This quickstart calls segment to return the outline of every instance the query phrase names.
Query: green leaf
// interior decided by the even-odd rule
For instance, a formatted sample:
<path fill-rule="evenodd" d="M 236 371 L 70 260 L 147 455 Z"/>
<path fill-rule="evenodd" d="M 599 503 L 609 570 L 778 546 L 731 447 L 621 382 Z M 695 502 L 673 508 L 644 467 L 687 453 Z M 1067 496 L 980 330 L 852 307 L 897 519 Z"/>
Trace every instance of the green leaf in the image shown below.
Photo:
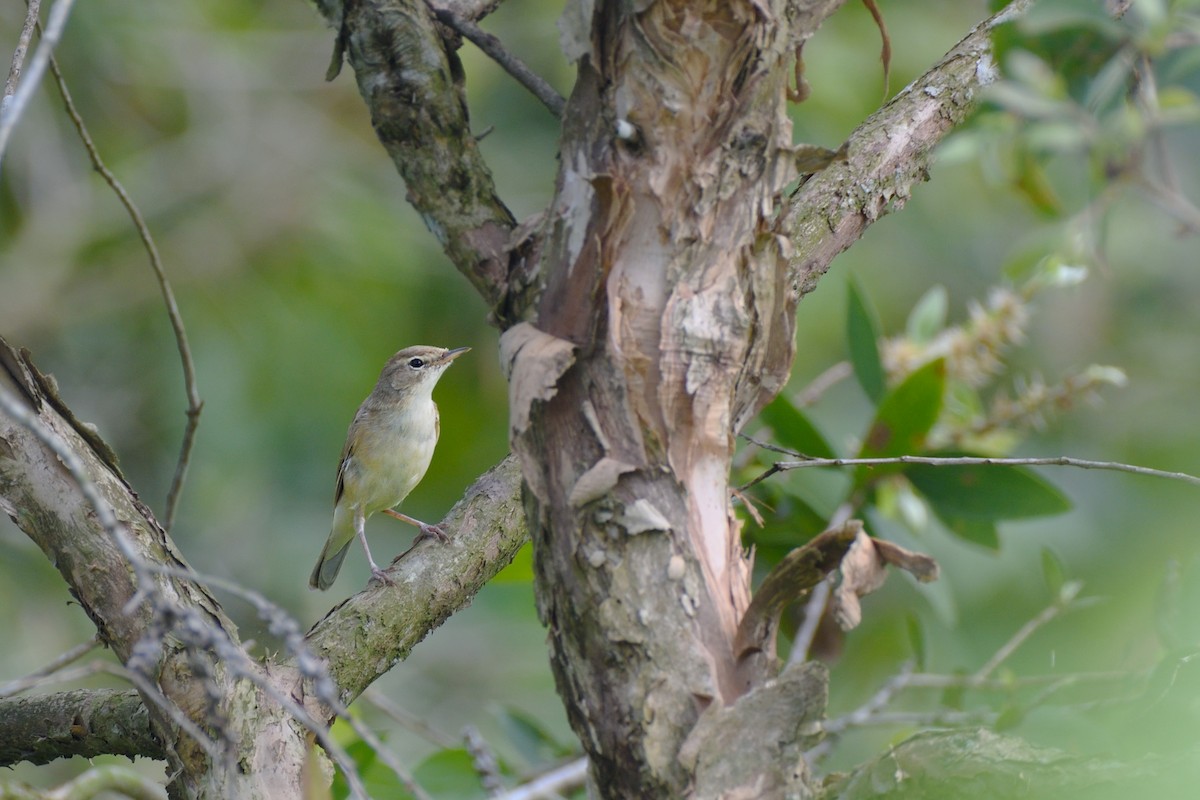
<path fill-rule="evenodd" d="M 944 327 L 947 319 L 948 301 L 947 291 L 944 286 L 937 285 L 927 291 L 912 309 L 907 320 L 906 327 L 908 338 L 917 343 L 925 343 L 931 341 Z"/>
<path fill-rule="evenodd" d="M 998 732 L 1013 729 L 1023 721 L 1026 715 L 1026 711 L 1018 705 L 1014 703 L 1008 705 L 1002 710 L 993 724 L 993 728 Z"/>
<path fill-rule="evenodd" d="M 916 671 L 925 672 L 927 661 L 927 653 L 926 638 L 920 618 L 912 613 L 908 613 L 906 620 L 906 627 L 909 641 L 912 651 Z"/>
<path fill-rule="evenodd" d="M 492 585 L 505 584 L 533 584 L 532 548 L 528 542 L 518 550 L 510 564 L 502 569 L 491 581 Z"/>
<path fill-rule="evenodd" d="M 431 795 L 437 797 L 452 797 L 458 800 L 486 800 L 488 795 L 482 786 L 470 753 L 462 748 L 440 750 L 432 755 L 420 764 L 413 773 L 413 780 Z M 399 796 L 408 797 L 407 793 Z M 373 795 L 379 797 L 388 795 Z M 393 797 L 398 795 L 392 792 Z"/>
<path fill-rule="evenodd" d="M 530 766 L 538 767 L 571 754 L 571 748 L 556 740 L 537 719 L 521 711 L 507 706 L 494 711 L 507 737 L 508 742 Z"/>
<path fill-rule="evenodd" d="M 355 739 L 343 747 L 360 776 L 366 780 L 366 776 L 371 773 L 377 762 L 377 754 L 373 747 L 360 739 L 355 734 Z M 336 800 L 346 800 L 350 795 L 350 787 L 340 769 L 334 772 L 334 786 L 330 787 L 330 796 Z"/>
<path fill-rule="evenodd" d="M 938 513 L 935 506 L 935 512 L 950 533 L 966 541 L 972 542 L 992 550 L 999 550 L 1000 544 L 998 533 L 995 524 L 989 521 L 971 520 L 958 517 L 948 517 Z"/>
<path fill-rule="evenodd" d="M 776 443 L 812 458 L 836 458 L 835 453 L 822 435 L 805 413 L 798 408 L 785 396 L 781 394 L 760 413 L 761 418 L 773 431 Z"/>
<path fill-rule="evenodd" d="M 878 349 L 879 327 L 876 316 L 867 303 L 856 282 L 851 278 L 848 283 L 847 338 L 851 362 L 856 378 L 870 399 L 877 404 L 883 396 L 886 388 L 885 376 Z"/>
<path fill-rule="evenodd" d="M 920 454 L 926 437 L 941 413 L 945 391 L 946 377 L 945 361 L 937 359 L 920 367 L 885 395 L 880 402 L 875 417 L 865 437 L 859 454 L 859 458 L 881 458 Z M 876 478 L 902 471 L 903 465 L 872 468 L 860 467 L 856 473 L 855 485 L 861 487 Z"/>
<path fill-rule="evenodd" d="M 993 522 L 1000 520 L 1029 518 L 1063 513 L 1071 508 L 1070 500 L 1057 488 L 1034 472 L 1024 467 L 1000 465 L 929 466 L 917 464 L 908 466 L 905 473 L 913 484 L 926 498 L 939 516 L 945 519 L 961 519 L 970 521 Z"/>
<path fill-rule="evenodd" d="M 355 739 L 344 748 L 371 796 L 394 796 L 399 791 L 399 784 L 395 775 L 377 756 L 377 752 L 372 746 L 355 735 Z M 335 773 L 330 796 L 336 800 L 344 800 L 350 796 L 349 787 L 343 772 L 339 768 Z M 407 794 L 401 793 L 401 797 L 408 798 Z"/>
<path fill-rule="evenodd" d="M 1046 584 L 1053 596 L 1059 595 L 1065 583 L 1065 569 L 1061 560 L 1050 548 L 1043 548 L 1041 554 L 1043 573 Z"/>
<path fill-rule="evenodd" d="M 773 565 L 798 546 L 808 541 L 825 529 L 828 523 L 827 517 L 820 514 L 804 499 L 791 491 L 777 491 L 768 496 L 766 504 L 771 510 L 765 515 L 764 526 L 760 527 L 755 523 L 749 522 L 742 527 L 745 544 L 755 546 L 757 564 Z"/>
<path fill-rule="evenodd" d="M 947 686 L 943 692 L 940 699 L 941 705 L 946 708 L 954 710 L 961 710 L 965 708 L 965 680 L 961 683 L 957 683 Z M 957 677 L 966 678 L 968 673 L 962 667 L 954 670 L 953 674 Z"/>

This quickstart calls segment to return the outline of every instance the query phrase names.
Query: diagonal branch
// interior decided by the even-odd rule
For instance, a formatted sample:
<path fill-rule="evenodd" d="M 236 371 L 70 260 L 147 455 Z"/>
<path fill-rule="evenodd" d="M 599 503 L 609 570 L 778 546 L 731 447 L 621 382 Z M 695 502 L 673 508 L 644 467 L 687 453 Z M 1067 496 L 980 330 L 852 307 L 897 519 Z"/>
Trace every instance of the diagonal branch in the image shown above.
<path fill-rule="evenodd" d="M 138 692 L 131 690 L 98 689 L 69 691 L 0 701 L 0 718 L 5 721 L 0 744 L 0 765 L 8 766 L 24 761 L 34 764 L 43 764 L 55 759 L 73 756 L 91 757 L 107 754 L 165 759 L 165 751 L 160 741 L 153 733 L 149 714 Z"/>
<path fill-rule="evenodd" d="M 30 0 L 27 5 L 26 18 L 19 36 L 3 91 L 3 98 L 7 98 L 14 94 L 18 85 L 28 46 L 39 17 L 40 5 L 40 0 Z"/>
<path fill-rule="evenodd" d="M 183 320 L 172 288 L 165 271 L 156 243 L 140 210 L 120 181 L 104 162 L 76 106 L 55 58 L 50 56 L 49 66 L 67 112 L 95 169 L 110 187 L 128 213 L 148 255 L 150 265 L 161 291 L 180 357 L 188 406 L 186 412 L 187 420 L 174 475 L 167 497 L 164 518 L 164 527 L 168 532 L 172 528 L 186 475 L 203 405 L 198 391 L 194 363 Z"/>
<path fill-rule="evenodd" d="M 506 49 L 497 37 L 485 31 L 470 20 L 460 19 L 451 11 L 437 8 L 431 5 L 438 21 L 454 30 L 469 40 L 504 69 L 535 96 L 557 119 L 562 117 L 565 101 L 545 80 L 535 73 L 522 61 Z"/>
<path fill-rule="evenodd" d="M 342 700 L 348 704 L 380 676 L 405 657 L 417 643 L 452 614 L 467 605 L 483 584 L 509 563 L 528 537 L 521 501 L 520 473 L 515 460 L 511 455 L 477 480 L 441 523 L 452 533 L 449 543 L 423 542 L 398 558 L 389 571 L 393 586 L 372 585 L 335 608 L 310 631 L 307 638 L 311 652 L 328 660 L 330 674 L 339 687 Z"/>
<path fill-rule="evenodd" d="M 812 291 L 835 257 L 855 243 L 876 219 L 903 208 L 915 184 L 928 179 L 935 146 L 976 108 L 979 90 L 999 77 L 992 55 L 991 34 L 996 27 L 1013 19 L 1030 6 L 1033 0 L 1013 0 L 1002 10 L 980 24 L 947 53 L 945 57 L 856 129 L 849 139 L 849 157 L 814 176 L 792 196 L 784 225 L 795 248 L 789 264 L 794 284 L 802 296 Z"/>
<path fill-rule="evenodd" d="M 42 39 L 29 64 L 24 80 L 11 95 L 5 95 L 0 102 L 0 163 L 2 163 L 8 142 L 32 96 L 36 92 L 42 76 L 47 66 L 50 56 L 60 40 L 73 5 L 74 0 L 57 0 L 48 15 L 48 19 Z"/>
<path fill-rule="evenodd" d="M 354 70 L 361 95 L 367 105 L 375 131 L 407 185 L 409 199 L 454 264 L 493 308 L 501 304 L 507 291 L 509 267 L 509 240 L 516 221 L 499 196 L 470 127 L 460 62 L 448 49 L 424 0 L 356 0 L 350 3 L 324 2 L 318 5 L 328 21 L 339 29 L 334 62 L 340 64 L 342 50 Z"/>

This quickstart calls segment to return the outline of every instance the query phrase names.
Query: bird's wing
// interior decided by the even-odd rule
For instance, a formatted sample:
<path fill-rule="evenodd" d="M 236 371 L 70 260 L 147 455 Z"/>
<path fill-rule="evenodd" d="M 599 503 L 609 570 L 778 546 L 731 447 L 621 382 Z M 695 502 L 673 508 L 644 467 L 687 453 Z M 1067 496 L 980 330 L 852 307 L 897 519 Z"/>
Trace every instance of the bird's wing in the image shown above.
<path fill-rule="evenodd" d="M 354 446 L 357 440 L 357 431 L 360 419 L 364 415 L 361 407 L 355 417 L 348 432 L 342 455 L 340 459 L 337 474 L 334 503 L 335 507 L 343 495 L 346 470 L 354 453 Z"/>
<path fill-rule="evenodd" d="M 338 467 L 334 501 L 335 507 L 341 498 L 344 492 L 344 478 L 346 469 L 351 457 L 352 451 L 348 443 Z"/>

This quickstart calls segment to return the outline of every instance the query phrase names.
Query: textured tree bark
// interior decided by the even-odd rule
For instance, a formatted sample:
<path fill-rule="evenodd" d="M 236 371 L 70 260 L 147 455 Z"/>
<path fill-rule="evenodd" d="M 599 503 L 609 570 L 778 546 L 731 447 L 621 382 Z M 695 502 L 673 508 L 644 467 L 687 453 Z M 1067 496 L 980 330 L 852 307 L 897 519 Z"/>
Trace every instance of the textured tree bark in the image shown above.
<path fill-rule="evenodd" d="M 716 777 L 684 766 L 679 753 L 705 709 L 729 709 L 765 678 L 740 673 L 734 647 L 737 625 L 750 600 L 750 568 L 729 503 L 727 477 L 736 431 L 784 385 L 793 354 L 795 291 L 787 282 L 787 250 L 779 224 L 780 192 L 791 177 L 791 126 L 784 107 L 792 53 L 838 3 L 659 2 L 651 4 L 598 3 L 592 19 L 568 35 L 580 48 L 579 81 L 568 104 L 556 198 L 547 222 L 546 287 L 532 323 L 504 334 L 513 370 L 512 434 L 525 474 L 542 618 L 550 629 L 555 677 L 574 727 L 592 759 L 594 781 L 604 797 L 715 797 Z M 804 790 L 797 764 L 777 763 L 743 779 L 764 792 Z M 520 384 L 546 387 L 540 394 L 521 391 Z"/>

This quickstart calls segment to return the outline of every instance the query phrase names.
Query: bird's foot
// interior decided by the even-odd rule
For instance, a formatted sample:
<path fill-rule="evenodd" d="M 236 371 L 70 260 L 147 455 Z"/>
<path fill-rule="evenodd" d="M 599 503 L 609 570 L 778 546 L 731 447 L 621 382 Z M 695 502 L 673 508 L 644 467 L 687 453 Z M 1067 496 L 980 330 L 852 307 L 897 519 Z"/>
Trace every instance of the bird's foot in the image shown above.
<path fill-rule="evenodd" d="M 381 583 L 390 586 L 395 584 L 394 580 L 388 575 L 386 571 L 380 568 L 380 567 L 372 562 L 371 567 L 372 580 L 377 580 Z"/>
<path fill-rule="evenodd" d="M 423 523 L 419 525 L 420 532 L 414 543 L 418 542 L 425 539 L 435 538 L 444 543 L 449 542 L 449 535 L 441 525 Z"/>

